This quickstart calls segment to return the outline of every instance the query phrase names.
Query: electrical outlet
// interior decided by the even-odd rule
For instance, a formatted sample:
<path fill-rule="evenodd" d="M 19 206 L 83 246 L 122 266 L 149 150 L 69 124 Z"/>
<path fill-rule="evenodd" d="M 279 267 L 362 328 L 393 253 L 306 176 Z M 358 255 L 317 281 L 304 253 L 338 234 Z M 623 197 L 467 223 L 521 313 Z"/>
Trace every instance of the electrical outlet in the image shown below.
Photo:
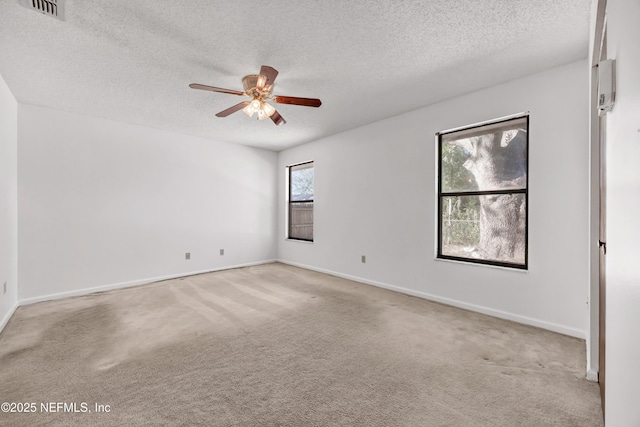
<path fill-rule="evenodd" d="M 191 259 L 191 255 L 190 252 L 186 252 L 188 253 L 185 253 L 185 260 L 189 260 Z"/>
<path fill-rule="evenodd" d="M 224 254 L 225 249 L 224 251 L 224 249 L 220 249 L 220 256 L 223 256 Z"/>
<path fill-rule="evenodd" d="M 3 285 L 3 294 L 6 294 L 7 290 L 7 282 L 5 281 Z"/>
<path fill-rule="evenodd" d="M 364 255 L 362 255 L 361 260 L 362 263 L 366 263 L 366 256 Z"/>

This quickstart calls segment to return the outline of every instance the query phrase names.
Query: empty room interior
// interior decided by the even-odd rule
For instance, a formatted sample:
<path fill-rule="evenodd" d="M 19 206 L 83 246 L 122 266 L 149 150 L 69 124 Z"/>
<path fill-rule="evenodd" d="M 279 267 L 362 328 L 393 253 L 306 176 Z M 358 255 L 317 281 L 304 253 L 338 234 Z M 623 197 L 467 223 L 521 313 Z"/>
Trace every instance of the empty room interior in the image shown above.
<path fill-rule="evenodd" d="M 640 78 L 640 3 L 636 0 L 323 1 L 151 1 L 5 0 L 0 7 L 0 425 L 441 426 L 640 426 L 640 226 Z"/>

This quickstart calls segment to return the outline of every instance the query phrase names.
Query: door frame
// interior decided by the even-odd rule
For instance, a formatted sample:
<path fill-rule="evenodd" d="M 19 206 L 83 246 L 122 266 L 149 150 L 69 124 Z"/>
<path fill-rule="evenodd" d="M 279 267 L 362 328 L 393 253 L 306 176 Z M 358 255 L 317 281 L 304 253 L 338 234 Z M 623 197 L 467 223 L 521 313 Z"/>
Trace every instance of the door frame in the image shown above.
<path fill-rule="evenodd" d="M 600 382 L 603 415 L 605 406 L 605 371 L 604 366 L 606 351 L 606 319 L 605 302 L 606 298 L 605 261 L 606 245 L 602 247 L 600 242 L 606 242 L 604 216 L 606 212 L 606 200 L 605 177 L 606 163 L 605 154 L 606 118 L 598 115 L 598 73 L 597 64 L 606 57 L 606 0 L 595 0 L 592 15 L 593 22 L 590 55 L 591 76 L 590 83 L 590 199 L 589 244 L 590 271 L 589 282 L 589 328 L 587 336 L 587 379 Z"/>

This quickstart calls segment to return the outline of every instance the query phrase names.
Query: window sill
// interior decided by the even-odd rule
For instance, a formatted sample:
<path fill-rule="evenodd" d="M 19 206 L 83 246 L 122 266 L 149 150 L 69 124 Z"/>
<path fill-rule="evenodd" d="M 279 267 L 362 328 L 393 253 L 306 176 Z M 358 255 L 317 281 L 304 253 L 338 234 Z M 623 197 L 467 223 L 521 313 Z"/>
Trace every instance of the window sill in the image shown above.
<path fill-rule="evenodd" d="M 456 260 L 452 259 L 440 258 L 436 256 L 434 259 L 436 261 L 452 263 L 466 265 L 468 266 L 485 267 L 507 271 L 515 272 L 520 273 L 527 273 L 529 272 L 528 268 L 526 269 L 489 264 L 471 262 L 471 261 Z"/>
<path fill-rule="evenodd" d="M 305 240 L 295 239 L 285 238 L 285 241 L 294 242 L 309 244 L 313 244 L 315 242 L 313 241 L 309 241 Z"/>

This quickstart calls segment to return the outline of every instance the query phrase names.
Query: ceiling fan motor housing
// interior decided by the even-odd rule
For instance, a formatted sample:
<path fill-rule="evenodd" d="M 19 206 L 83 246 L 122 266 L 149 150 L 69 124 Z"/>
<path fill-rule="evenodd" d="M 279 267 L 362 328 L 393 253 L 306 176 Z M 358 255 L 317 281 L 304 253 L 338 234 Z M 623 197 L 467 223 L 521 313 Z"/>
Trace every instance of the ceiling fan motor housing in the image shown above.
<path fill-rule="evenodd" d="M 243 87 L 247 95 L 254 97 L 262 98 L 266 98 L 270 96 L 273 88 L 273 85 L 266 86 L 267 81 L 267 77 L 263 75 L 259 74 L 251 74 L 253 75 L 248 75 L 243 78 Z"/>

